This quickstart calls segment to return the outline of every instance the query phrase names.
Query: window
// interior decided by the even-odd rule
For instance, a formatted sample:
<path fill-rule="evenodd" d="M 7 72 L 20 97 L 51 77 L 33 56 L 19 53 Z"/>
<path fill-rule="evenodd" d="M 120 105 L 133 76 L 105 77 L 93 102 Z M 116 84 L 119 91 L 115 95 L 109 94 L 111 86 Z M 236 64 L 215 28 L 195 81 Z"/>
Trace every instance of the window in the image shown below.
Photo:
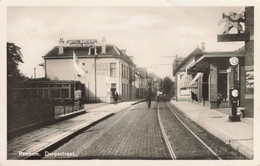
<path fill-rule="evenodd" d="M 111 86 L 111 88 L 116 89 L 116 83 L 112 83 Z"/>
<path fill-rule="evenodd" d="M 38 87 L 41 88 L 48 88 L 48 84 L 39 84 Z"/>
<path fill-rule="evenodd" d="M 69 84 L 63 84 L 62 87 L 67 88 L 69 88 Z"/>
<path fill-rule="evenodd" d="M 110 76 L 112 77 L 116 77 L 116 63 L 110 63 Z"/>
<path fill-rule="evenodd" d="M 123 64 L 120 66 L 122 66 L 121 69 L 122 77 L 123 79 Z"/>
<path fill-rule="evenodd" d="M 69 89 L 63 89 L 61 90 L 62 96 L 62 98 L 69 98 Z"/>
<path fill-rule="evenodd" d="M 48 93 L 48 89 L 43 89 L 43 98 L 49 98 Z"/>
<path fill-rule="evenodd" d="M 228 100 L 228 74 L 226 73 L 218 73 L 218 96 L 221 97 L 222 100 Z"/>
<path fill-rule="evenodd" d="M 51 91 L 51 98 L 61 98 L 60 93 L 60 89 L 51 89 L 50 93 Z"/>
<path fill-rule="evenodd" d="M 128 80 L 128 66 L 126 66 L 126 77 Z"/>
<path fill-rule="evenodd" d="M 127 78 L 127 66 L 125 66 L 125 77 L 123 78 Z"/>
<path fill-rule="evenodd" d="M 123 65 L 123 78 L 125 78 L 125 65 Z"/>
<path fill-rule="evenodd" d="M 122 96 L 124 100 L 126 96 L 126 84 L 122 84 Z"/>
<path fill-rule="evenodd" d="M 89 48 L 89 55 L 96 55 L 96 48 Z"/>

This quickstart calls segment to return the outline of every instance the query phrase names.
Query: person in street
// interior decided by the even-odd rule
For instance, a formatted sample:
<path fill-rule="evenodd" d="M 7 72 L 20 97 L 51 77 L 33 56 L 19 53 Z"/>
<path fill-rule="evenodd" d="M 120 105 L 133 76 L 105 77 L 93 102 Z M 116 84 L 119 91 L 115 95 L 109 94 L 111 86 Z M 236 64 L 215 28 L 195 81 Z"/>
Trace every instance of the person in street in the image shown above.
<path fill-rule="evenodd" d="M 161 101 L 160 100 L 160 91 L 157 91 L 156 98 L 157 102 Z"/>
<path fill-rule="evenodd" d="M 114 93 L 114 105 L 117 105 L 118 99 L 118 94 L 116 90 Z"/>
<path fill-rule="evenodd" d="M 148 86 L 146 96 L 146 101 L 148 106 L 148 110 L 151 106 L 151 101 L 152 95 L 152 91 L 150 86 Z"/>

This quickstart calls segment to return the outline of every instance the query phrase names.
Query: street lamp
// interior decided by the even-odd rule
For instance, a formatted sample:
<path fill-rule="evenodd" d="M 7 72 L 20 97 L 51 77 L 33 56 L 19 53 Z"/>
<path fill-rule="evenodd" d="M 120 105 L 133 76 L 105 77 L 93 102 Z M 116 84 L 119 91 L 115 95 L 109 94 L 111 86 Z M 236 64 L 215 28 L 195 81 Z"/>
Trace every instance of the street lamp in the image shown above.
<path fill-rule="evenodd" d="M 236 72 L 237 66 L 239 63 L 239 59 L 236 57 L 231 57 L 229 60 L 230 63 L 233 69 L 233 88 L 230 89 L 230 99 L 232 107 L 232 115 L 229 116 L 229 121 L 233 122 L 240 121 L 240 117 L 241 116 L 237 115 L 237 106 L 239 93 L 238 89 L 237 78 L 237 74 Z"/>

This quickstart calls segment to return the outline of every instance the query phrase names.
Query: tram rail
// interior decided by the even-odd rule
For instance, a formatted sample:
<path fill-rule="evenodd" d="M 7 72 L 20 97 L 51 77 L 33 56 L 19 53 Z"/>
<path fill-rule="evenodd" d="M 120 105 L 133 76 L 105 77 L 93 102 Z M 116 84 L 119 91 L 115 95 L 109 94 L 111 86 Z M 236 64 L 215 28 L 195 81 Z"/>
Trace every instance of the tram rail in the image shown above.
<path fill-rule="evenodd" d="M 168 102 L 166 103 L 167 107 L 172 114 L 180 123 L 185 129 L 186 130 L 190 132 L 193 136 L 197 140 L 213 154 L 218 160 L 222 160 L 222 158 L 214 151 L 201 139 L 184 123 L 174 111 L 169 105 Z M 159 103 L 157 105 L 157 111 L 158 121 L 161 131 L 164 140 L 166 145 L 167 151 L 168 151 L 171 158 L 171 159 L 176 160 L 178 160 L 178 157 L 176 157 L 176 154 L 173 149 L 170 143 L 169 139 L 167 135 L 161 119 Z"/>

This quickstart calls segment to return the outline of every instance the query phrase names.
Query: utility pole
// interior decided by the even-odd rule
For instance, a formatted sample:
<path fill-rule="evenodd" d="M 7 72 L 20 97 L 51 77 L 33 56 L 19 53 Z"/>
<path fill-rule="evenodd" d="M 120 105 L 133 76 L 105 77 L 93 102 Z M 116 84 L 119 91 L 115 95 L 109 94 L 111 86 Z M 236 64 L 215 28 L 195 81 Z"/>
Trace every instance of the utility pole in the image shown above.
<path fill-rule="evenodd" d="M 36 79 L 36 68 L 34 66 L 34 79 Z"/>

